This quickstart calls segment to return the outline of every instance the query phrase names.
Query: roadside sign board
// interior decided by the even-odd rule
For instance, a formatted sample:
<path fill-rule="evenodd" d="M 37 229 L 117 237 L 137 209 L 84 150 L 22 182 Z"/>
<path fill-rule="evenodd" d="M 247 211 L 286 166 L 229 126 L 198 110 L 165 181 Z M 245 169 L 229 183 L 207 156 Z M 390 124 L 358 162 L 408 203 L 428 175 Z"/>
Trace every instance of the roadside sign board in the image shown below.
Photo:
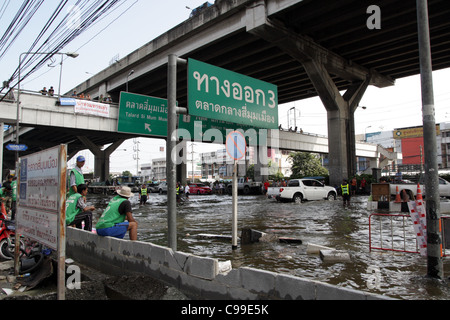
<path fill-rule="evenodd" d="M 23 144 L 8 144 L 6 147 L 7 150 L 12 151 L 24 151 L 28 150 L 28 146 Z"/>
<path fill-rule="evenodd" d="M 167 100 L 143 95 L 124 92 L 121 92 L 120 96 L 118 124 L 118 132 L 129 133 L 154 136 L 167 137 Z"/>
<path fill-rule="evenodd" d="M 192 59 L 188 59 L 188 98 L 189 114 L 193 115 L 251 126 L 255 128 L 278 129 L 278 90 L 275 85 L 240 74 Z"/>
<path fill-rule="evenodd" d="M 18 233 L 31 238 L 53 249 L 57 250 L 58 230 L 58 219 L 60 219 L 61 206 L 65 207 L 60 200 L 65 198 L 65 191 L 63 196 L 61 196 L 61 190 L 65 190 L 65 181 L 61 181 L 61 171 L 62 163 L 60 154 L 67 151 L 61 151 L 62 145 L 54 148 L 29 155 L 21 158 L 20 167 L 17 209 L 17 225 Z M 64 183 L 64 187 L 60 188 L 61 183 Z M 66 157 L 62 160 L 66 161 Z"/>

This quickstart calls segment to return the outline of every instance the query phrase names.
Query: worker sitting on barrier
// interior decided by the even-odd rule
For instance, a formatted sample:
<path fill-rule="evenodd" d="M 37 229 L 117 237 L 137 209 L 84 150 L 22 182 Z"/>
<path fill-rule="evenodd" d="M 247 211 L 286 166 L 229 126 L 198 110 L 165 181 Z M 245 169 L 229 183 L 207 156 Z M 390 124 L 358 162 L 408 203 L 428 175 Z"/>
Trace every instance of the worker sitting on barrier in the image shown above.
<path fill-rule="evenodd" d="M 127 231 L 129 231 L 130 240 L 137 240 L 137 223 L 132 214 L 132 207 L 130 202 L 128 199 L 133 196 L 130 188 L 125 186 L 117 191 L 118 195 L 111 200 L 96 225 L 97 234 L 101 236 L 109 236 L 123 239 Z"/>
<path fill-rule="evenodd" d="M 74 226 L 79 229 L 82 229 L 82 224 L 84 221 L 84 230 L 92 231 L 92 212 L 96 208 L 93 206 L 87 206 L 86 201 L 86 196 L 88 192 L 88 188 L 86 184 L 81 184 L 77 186 L 77 192 L 69 197 L 66 201 L 66 226 Z"/>

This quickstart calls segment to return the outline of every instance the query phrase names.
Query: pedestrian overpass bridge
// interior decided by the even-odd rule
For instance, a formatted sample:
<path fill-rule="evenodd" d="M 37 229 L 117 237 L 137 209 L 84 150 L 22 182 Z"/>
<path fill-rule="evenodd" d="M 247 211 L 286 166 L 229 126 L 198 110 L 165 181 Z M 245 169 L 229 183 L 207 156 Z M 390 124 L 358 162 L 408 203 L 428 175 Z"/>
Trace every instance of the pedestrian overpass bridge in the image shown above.
<path fill-rule="evenodd" d="M 75 111 L 75 106 L 59 106 L 58 98 L 45 96 L 33 93 L 22 93 L 20 95 L 20 132 L 19 143 L 28 145 L 28 150 L 23 155 L 40 151 L 61 144 L 67 144 L 69 159 L 81 150 L 88 149 L 95 155 L 95 164 L 94 175 L 105 179 L 109 177 L 109 157 L 113 151 L 119 147 L 125 140 L 136 137 L 136 135 L 117 132 L 118 124 L 119 108 L 118 104 L 110 104 L 108 116 L 100 116 Z M 327 137 L 277 130 L 268 130 L 268 147 L 277 148 L 283 150 L 313 152 L 323 154 L 328 154 L 328 141 Z M 396 160 L 396 154 L 388 152 L 379 146 L 367 143 L 356 143 L 356 156 L 370 159 L 372 167 L 379 167 L 384 165 L 386 161 Z M 17 102 L 13 100 L 3 100 L 0 104 L 1 111 L 0 122 L 15 126 L 17 115 Z M 7 151 L 3 155 L 4 169 L 14 167 L 15 153 Z M 15 129 L 13 127 L 4 133 L 4 145 L 15 142 Z M 381 153 L 385 157 L 384 164 L 379 162 Z M 162 138 L 149 135 L 144 137 L 155 138 Z M 110 145 L 104 149 L 105 145 Z"/>

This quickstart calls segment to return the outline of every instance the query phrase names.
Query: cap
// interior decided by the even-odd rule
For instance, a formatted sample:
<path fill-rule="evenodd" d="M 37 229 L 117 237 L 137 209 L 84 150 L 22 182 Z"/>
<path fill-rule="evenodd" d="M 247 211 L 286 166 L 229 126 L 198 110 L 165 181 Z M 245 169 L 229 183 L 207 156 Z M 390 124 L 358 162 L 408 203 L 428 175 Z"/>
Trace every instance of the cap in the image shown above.
<path fill-rule="evenodd" d="M 78 156 L 76 160 L 78 161 L 76 162 L 84 162 L 85 161 L 85 157 L 80 155 L 81 156 Z"/>

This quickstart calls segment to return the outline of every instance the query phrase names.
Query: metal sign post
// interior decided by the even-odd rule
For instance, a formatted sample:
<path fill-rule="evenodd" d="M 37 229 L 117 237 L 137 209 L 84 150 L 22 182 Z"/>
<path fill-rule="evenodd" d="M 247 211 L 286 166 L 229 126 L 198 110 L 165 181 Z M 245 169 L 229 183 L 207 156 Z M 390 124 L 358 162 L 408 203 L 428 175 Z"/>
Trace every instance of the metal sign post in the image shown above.
<path fill-rule="evenodd" d="M 234 131 L 229 133 L 226 140 L 226 149 L 228 154 L 234 161 L 233 177 L 232 186 L 232 201 L 233 205 L 232 214 L 232 248 L 233 250 L 237 249 L 237 228 L 238 214 L 238 194 L 237 171 L 237 161 L 238 161 L 245 157 L 247 147 L 244 135 L 238 131 Z"/>
<path fill-rule="evenodd" d="M 177 250 L 177 236 L 176 221 L 177 217 L 176 196 L 176 143 L 178 138 L 177 135 L 177 113 L 186 113 L 188 109 L 177 107 L 176 97 L 177 89 L 177 63 L 186 64 L 186 60 L 178 58 L 176 55 L 168 55 L 168 77 L 167 122 L 166 158 L 167 187 L 168 227 L 168 246 L 175 251 Z"/>

